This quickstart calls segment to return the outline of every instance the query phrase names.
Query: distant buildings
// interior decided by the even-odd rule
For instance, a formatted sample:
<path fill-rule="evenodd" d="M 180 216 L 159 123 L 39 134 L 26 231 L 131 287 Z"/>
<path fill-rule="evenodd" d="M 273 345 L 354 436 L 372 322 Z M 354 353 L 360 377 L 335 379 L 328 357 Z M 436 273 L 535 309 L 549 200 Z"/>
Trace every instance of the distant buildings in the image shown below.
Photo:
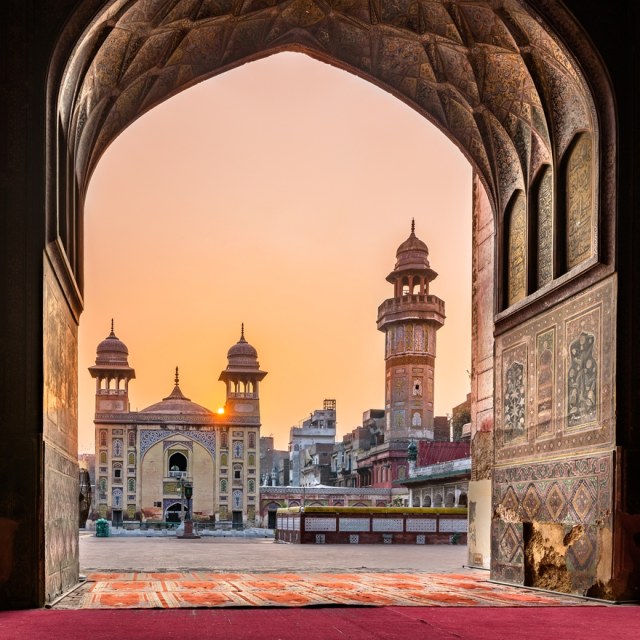
<path fill-rule="evenodd" d="M 110 519 L 114 525 L 133 519 L 179 520 L 190 506 L 184 495 L 185 483 L 193 486 L 192 514 L 195 520 L 228 521 L 237 526 L 255 521 L 258 502 L 260 418 L 259 383 L 267 374 L 259 368 L 256 349 L 245 340 L 243 327 L 239 341 L 227 352 L 228 364 L 218 377 L 226 385 L 226 400 L 223 413 L 216 413 L 186 398 L 180 387 L 177 366 L 173 388 L 167 397 L 139 412 L 129 411 L 129 382 L 135 378 L 135 370 L 128 365 L 128 348 L 116 336 L 112 328 L 110 335 L 98 345 L 95 365 L 88 370 L 96 381 L 95 445 L 96 469 L 96 498 L 94 506 L 98 516 Z"/>
<path fill-rule="evenodd" d="M 314 411 L 309 418 L 303 421 L 302 426 L 290 428 L 289 442 L 290 464 L 290 484 L 294 486 L 301 486 L 301 470 L 308 462 L 308 454 L 304 452 L 313 444 L 335 445 L 336 427 L 336 401 L 332 399 L 325 399 L 323 403 L 323 409 Z"/>

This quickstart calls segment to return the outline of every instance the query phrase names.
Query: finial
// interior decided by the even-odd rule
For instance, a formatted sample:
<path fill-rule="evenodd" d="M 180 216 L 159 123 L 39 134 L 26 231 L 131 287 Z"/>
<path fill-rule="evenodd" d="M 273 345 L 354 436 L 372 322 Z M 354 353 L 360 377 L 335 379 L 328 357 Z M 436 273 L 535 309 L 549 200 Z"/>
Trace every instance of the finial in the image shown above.
<path fill-rule="evenodd" d="M 244 323 L 242 323 L 241 326 L 241 340 L 244 340 Z"/>
<path fill-rule="evenodd" d="M 412 218 L 411 227 L 411 234 L 414 235 L 415 233 L 415 220 L 416 219 Z"/>
<path fill-rule="evenodd" d="M 175 371 L 175 386 L 178 387 L 179 385 L 179 370 L 178 366 L 176 366 Z"/>
<path fill-rule="evenodd" d="M 112 317 L 111 322 L 111 331 L 110 336 L 114 336 L 115 338 L 114 327 L 114 320 Z"/>

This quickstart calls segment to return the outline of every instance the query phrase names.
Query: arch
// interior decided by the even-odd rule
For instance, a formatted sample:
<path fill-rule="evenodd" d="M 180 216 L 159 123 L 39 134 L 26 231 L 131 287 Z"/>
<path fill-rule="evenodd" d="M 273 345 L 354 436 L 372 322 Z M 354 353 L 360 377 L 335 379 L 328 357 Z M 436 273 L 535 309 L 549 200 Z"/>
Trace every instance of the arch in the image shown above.
<path fill-rule="evenodd" d="M 188 468 L 188 459 L 186 451 L 169 451 L 167 462 L 169 471 L 169 475 L 174 473 L 179 474 L 186 473 Z"/>
<path fill-rule="evenodd" d="M 466 492 L 461 492 L 458 498 L 458 506 L 461 507 L 467 507 L 468 503 L 468 498 Z"/>
<path fill-rule="evenodd" d="M 594 182 L 593 178 L 594 170 L 593 143 L 589 132 L 579 132 L 571 142 L 562 163 L 563 170 L 564 216 L 564 230 L 565 243 L 564 247 L 565 269 L 569 271 L 591 257 L 594 251 L 595 219 L 594 198 Z"/>
<path fill-rule="evenodd" d="M 505 309 L 524 299 L 527 294 L 527 248 L 528 244 L 527 233 L 526 199 L 521 191 L 515 192 L 506 212 L 504 225 L 505 235 L 504 253 L 505 259 L 505 293 L 506 297 L 504 305 Z"/>
<path fill-rule="evenodd" d="M 142 29 L 146 37 L 136 40 L 133 16 L 137 2 L 123 0 L 118 13 L 96 10 L 100 2 L 78 9 L 52 58 L 49 76 L 48 141 L 49 167 L 55 167 L 47 183 L 47 251 L 58 258 L 60 281 L 69 293 L 69 304 L 80 315 L 82 287 L 82 207 L 89 175 L 107 145 L 135 118 L 176 92 L 208 76 L 281 49 L 299 50 L 352 71 L 393 92 L 446 131 L 472 162 L 484 186 L 497 222 L 516 189 L 529 194 L 529 177 L 541 157 L 554 161 L 562 155 L 577 131 L 589 131 L 593 149 L 606 150 L 606 156 L 594 156 L 594 221 L 601 220 L 599 208 L 604 201 L 610 214 L 592 241 L 595 258 L 600 246 L 613 247 L 615 220 L 615 112 L 607 77 L 589 40 L 561 4 L 531 0 L 527 4 L 506 0 L 495 13 L 493 3 L 448 2 L 438 12 L 416 20 L 400 6 L 380 16 L 375 3 L 333 9 L 330 15 L 292 16 L 276 47 L 259 26 L 266 15 L 274 19 L 282 7 L 242 8 L 233 13 L 187 15 L 187 2 L 180 6 L 180 25 L 189 24 L 172 43 L 168 28 L 164 35 L 156 32 L 156 25 L 171 23 L 161 9 Z M 244 28 L 244 39 L 229 34 L 225 51 L 198 48 L 203 31 L 215 34 L 222 20 L 229 33 Z M 563 288 L 569 279 L 558 278 L 558 289 L 546 292 L 545 305 L 568 300 L 587 280 Z M 479 64 L 485 70 L 481 86 L 473 80 Z M 375 60 L 360 54 L 368 48 L 383 53 Z M 166 47 L 151 47 L 151 40 L 166 37 Z M 580 56 L 578 62 L 566 52 L 565 43 Z M 595 277 L 612 270 L 611 264 L 604 264 Z M 572 270 L 572 278 L 586 265 L 580 261 Z M 499 77 L 511 80 L 502 92 Z M 593 96 L 582 76 L 582 68 L 588 76 Z M 523 320 L 520 314 L 511 326 Z"/>

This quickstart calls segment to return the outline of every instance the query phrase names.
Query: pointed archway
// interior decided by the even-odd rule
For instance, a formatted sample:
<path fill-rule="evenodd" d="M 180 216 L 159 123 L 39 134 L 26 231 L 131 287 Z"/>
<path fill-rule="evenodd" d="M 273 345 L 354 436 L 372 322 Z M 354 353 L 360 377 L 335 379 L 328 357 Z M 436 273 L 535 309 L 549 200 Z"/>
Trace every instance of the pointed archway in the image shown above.
<path fill-rule="evenodd" d="M 470 489 L 470 509 L 481 501 L 490 526 L 492 575 L 505 580 L 612 597 L 627 595 L 635 578 L 625 567 L 621 507 L 614 499 L 614 478 L 619 478 L 625 448 L 634 441 L 615 429 L 616 389 L 616 146 L 613 99 L 607 74 L 581 27 L 559 3 L 507 0 L 325 3 L 305 0 L 265 3 L 90 1 L 64 15 L 70 19 L 50 59 L 48 75 L 46 165 L 46 242 L 43 301 L 44 409 L 41 452 L 33 456 L 33 477 L 44 478 L 32 498 L 39 511 L 37 533 L 28 538 L 35 559 L 24 574 L 36 589 L 20 582 L 12 601 L 42 603 L 76 580 L 77 548 L 72 543 L 77 516 L 67 507 L 77 502 L 75 473 L 76 329 L 82 305 L 82 208 L 87 181 L 103 150 L 131 121 L 166 98 L 200 80 L 278 50 L 297 50 L 355 73 L 394 93 L 441 128 L 461 149 L 476 168 L 474 294 L 490 301 L 489 314 L 477 316 L 473 420 L 476 494 Z M 540 585 L 536 560 L 547 549 L 557 554 L 558 584 Z M 495 226 L 496 255 L 482 253 L 489 222 Z"/>

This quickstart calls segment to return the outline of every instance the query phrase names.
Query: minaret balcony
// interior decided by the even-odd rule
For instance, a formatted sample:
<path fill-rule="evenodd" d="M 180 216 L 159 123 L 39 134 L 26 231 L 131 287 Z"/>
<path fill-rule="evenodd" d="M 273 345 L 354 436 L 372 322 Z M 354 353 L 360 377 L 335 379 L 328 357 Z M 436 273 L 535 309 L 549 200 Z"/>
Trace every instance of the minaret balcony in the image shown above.
<path fill-rule="evenodd" d="M 414 319 L 424 321 L 431 321 L 438 324 L 443 325 L 445 318 L 445 302 L 433 294 L 408 294 L 397 298 L 392 298 L 385 300 L 378 308 L 378 328 L 381 329 L 386 324 L 391 322 Z"/>

